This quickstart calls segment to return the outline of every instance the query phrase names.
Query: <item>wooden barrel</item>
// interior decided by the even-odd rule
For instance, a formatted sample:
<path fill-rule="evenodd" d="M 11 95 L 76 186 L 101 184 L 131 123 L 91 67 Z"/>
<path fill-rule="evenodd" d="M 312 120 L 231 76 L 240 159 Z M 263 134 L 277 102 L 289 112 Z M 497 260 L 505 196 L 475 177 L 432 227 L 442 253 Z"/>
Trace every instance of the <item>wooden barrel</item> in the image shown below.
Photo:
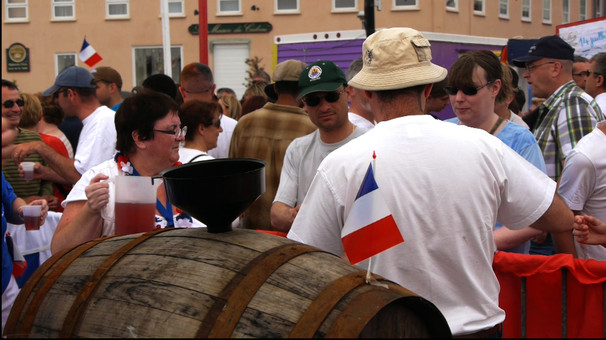
<path fill-rule="evenodd" d="M 35 272 L 18 295 L 3 334 L 8 337 L 168 337 L 172 338 L 217 337 L 450 337 L 451 333 L 444 317 L 432 303 L 388 280 L 375 276 L 376 284 L 365 284 L 366 272 L 327 252 L 281 237 L 260 233 L 253 230 L 236 230 L 225 233 L 209 233 L 204 229 L 177 229 L 167 228 L 146 233 L 102 238 L 66 250 L 51 257 Z"/>

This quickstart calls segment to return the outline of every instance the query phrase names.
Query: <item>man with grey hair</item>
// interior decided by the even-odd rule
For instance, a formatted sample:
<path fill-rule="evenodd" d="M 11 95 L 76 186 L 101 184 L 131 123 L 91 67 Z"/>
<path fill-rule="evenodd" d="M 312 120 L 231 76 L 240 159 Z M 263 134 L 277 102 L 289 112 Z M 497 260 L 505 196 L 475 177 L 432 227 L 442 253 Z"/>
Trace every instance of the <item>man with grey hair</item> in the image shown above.
<path fill-rule="evenodd" d="M 350 103 L 348 115 L 349 120 L 355 125 L 365 130 L 368 130 L 374 127 L 375 123 L 374 116 L 369 106 L 368 99 L 364 96 L 363 91 L 347 85 L 346 90 Z M 352 61 L 345 75 L 348 83 L 362 68 L 363 63 L 362 60 L 362 56 Z"/>
<path fill-rule="evenodd" d="M 433 84 L 446 78 L 447 70 L 431 62 L 430 42 L 419 32 L 409 28 L 387 28 L 370 35 L 363 44 L 364 67 L 348 84 L 365 91 L 378 124 L 372 129 L 329 154 L 322 162 L 287 237 L 346 258 L 371 272 L 393 281 L 434 303 L 443 314 L 454 336 L 493 337 L 500 335 L 500 324 L 505 320 L 505 313 L 499 306 L 499 282 L 492 269 L 495 247 L 492 230 L 498 220 L 515 229 L 530 226 L 550 232 L 571 231 L 574 216 L 556 192 L 556 183 L 498 139 L 481 130 L 436 120 L 422 111 Z M 480 89 L 466 87 L 460 90 L 471 93 Z"/>

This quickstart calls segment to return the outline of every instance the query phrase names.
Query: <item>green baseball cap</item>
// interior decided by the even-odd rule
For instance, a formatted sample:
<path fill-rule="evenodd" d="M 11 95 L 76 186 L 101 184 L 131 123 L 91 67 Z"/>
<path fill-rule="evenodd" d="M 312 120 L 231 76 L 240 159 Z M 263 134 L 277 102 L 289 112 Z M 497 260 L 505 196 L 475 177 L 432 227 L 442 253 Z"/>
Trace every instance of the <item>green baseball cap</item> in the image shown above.
<path fill-rule="evenodd" d="M 298 101 L 309 93 L 325 91 L 335 91 L 341 86 L 347 84 L 346 78 L 344 72 L 336 65 L 332 62 L 327 60 L 321 60 L 313 63 L 306 67 L 300 74 L 298 85 L 300 93 L 297 98 Z"/>

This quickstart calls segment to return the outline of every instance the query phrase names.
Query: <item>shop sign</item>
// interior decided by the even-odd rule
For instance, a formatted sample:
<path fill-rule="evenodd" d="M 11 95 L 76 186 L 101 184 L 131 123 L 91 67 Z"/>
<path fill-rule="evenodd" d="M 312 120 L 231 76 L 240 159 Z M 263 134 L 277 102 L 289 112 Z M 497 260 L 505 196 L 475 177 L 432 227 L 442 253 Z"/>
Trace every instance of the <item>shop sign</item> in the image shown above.
<path fill-rule="evenodd" d="M 268 22 L 250 22 L 248 23 L 232 23 L 212 24 L 208 24 L 208 34 L 231 34 L 254 33 L 266 33 L 272 31 L 272 25 Z M 193 24 L 189 26 L 188 31 L 193 35 L 199 35 L 199 24 Z"/>
<path fill-rule="evenodd" d="M 30 72 L 29 49 L 20 43 L 14 43 L 6 50 L 7 60 L 7 72 Z"/>

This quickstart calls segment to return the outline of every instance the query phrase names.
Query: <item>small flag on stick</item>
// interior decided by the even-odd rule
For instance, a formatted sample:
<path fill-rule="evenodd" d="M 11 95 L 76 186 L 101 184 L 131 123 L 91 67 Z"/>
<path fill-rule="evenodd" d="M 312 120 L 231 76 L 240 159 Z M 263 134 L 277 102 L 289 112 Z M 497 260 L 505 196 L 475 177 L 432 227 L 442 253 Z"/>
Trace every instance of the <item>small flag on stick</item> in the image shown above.
<path fill-rule="evenodd" d="M 101 56 L 97 53 L 95 49 L 88 43 L 85 36 L 81 50 L 79 54 L 79 57 L 82 62 L 86 63 L 89 67 L 93 67 L 102 60 Z"/>
<path fill-rule="evenodd" d="M 341 235 L 345 252 L 351 264 L 354 265 L 399 244 L 405 242 L 380 192 L 374 177 L 373 166 L 371 162 L 368 168 L 350 212 L 346 219 Z"/>

